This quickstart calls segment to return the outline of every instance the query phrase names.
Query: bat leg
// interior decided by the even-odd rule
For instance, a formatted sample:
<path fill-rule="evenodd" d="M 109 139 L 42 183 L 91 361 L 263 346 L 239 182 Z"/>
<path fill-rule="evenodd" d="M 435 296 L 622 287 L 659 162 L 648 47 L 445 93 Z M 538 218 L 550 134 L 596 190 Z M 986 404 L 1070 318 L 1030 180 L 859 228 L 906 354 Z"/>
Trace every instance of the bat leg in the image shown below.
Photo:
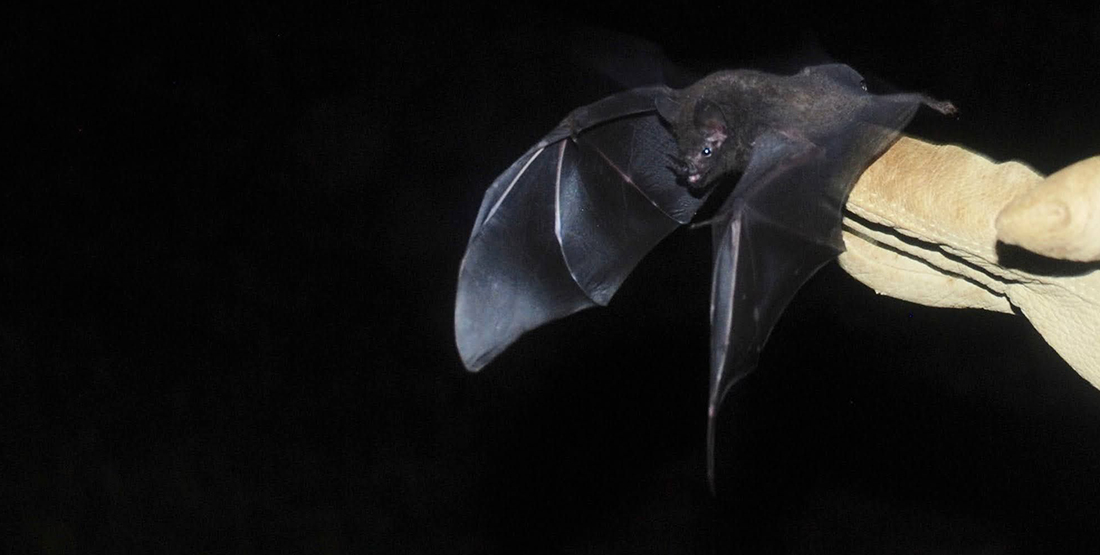
<path fill-rule="evenodd" d="M 953 116 L 958 114 L 958 109 L 951 101 L 941 101 L 927 95 L 918 93 L 899 93 L 881 97 L 892 101 L 913 104 L 922 104 L 944 115 Z"/>

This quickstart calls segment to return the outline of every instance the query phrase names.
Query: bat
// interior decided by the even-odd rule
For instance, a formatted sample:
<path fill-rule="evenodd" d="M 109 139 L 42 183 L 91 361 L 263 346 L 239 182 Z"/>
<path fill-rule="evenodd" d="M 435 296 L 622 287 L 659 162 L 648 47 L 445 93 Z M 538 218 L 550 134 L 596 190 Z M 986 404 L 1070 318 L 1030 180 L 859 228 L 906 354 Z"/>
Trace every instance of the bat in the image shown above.
<path fill-rule="evenodd" d="M 711 219 L 694 224 L 712 229 L 713 263 L 710 315 L 711 329 L 707 440 L 707 480 L 714 491 L 715 422 L 722 401 L 733 386 L 756 368 L 759 355 L 788 302 L 815 272 L 842 252 L 841 213 L 852 186 L 865 168 L 892 143 L 922 104 L 948 115 L 955 112 L 954 105 L 914 93 L 879 95 L 869 93 L 860 74 L 844 64 L 811 66 L 794 75 L 776 75 L 753 70 L 720 71 L 678 91 L 660 85 L 629 90 L 575 110 L 496 179 L 485 194 L 459 269 L 455 313 L 456 344 L 464 364 L 471 372 L 481 369 L 525 332 L 588 307 L 605 306 L 641 258 L 673 230 L 690 222 L 723 180 L 738 179 Z"/>

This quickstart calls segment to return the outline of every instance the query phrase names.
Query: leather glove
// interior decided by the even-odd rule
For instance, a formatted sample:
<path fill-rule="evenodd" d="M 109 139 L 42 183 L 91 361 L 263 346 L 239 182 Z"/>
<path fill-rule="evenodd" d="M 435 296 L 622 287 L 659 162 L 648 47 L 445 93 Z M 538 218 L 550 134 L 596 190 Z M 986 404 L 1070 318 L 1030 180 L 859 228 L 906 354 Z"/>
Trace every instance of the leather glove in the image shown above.
<path fill-rule="evenodd" d="M 847 272 L 877 292 L 913 302 L 937 307 L 976 308 L 1011 313 L 1016 306 L 1048 343 L 1084 378 L 1100 389 L 1100 262 L 1100 202 L 1100 157 L 1089 158 L 1045 178 L 1019 162 L 995 163 L 977 154 L 955 146 L 939 146 L 904 137 L 863 173 L 848 200 L 844 236 L 847 249 L 838 260 Z M 1041 255 L 1035 257 L 1020 247 Z"/>

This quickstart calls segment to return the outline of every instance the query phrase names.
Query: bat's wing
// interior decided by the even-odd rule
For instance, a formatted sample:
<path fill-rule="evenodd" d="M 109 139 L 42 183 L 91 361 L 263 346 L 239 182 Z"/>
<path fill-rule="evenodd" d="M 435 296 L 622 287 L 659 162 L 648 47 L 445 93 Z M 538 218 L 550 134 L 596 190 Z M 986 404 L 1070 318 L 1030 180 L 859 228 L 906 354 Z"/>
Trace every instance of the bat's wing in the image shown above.
<path fill-rule="evenodd" d="M 781 128 L 767 131 L 755 140 L 748 167 L 722 208 L 714 232 L 714 260 L 711 313 L 712 332 L 710 394 L 708 412 L 708 478 L 714 487 L 714 458 L 715 424 L 719 406 L 731 387 L 755 368 L 758 356 L 782 312 L 801 287 L 823 265 L 835 258 L 843 249 L 841 234 L 842 210 L 852 186 L 871 161 L 891 144 L 925 98 L 918 95 L 871 96 L 861 89 L 856 73 L 851 92 L 855 100 L 852 112 L 802 134 L 803 128 L 792 134 Z M 837 67 L 842 76 L 855 73 L 845 66 Z M 816 71 L 830 71 L 834 66 L 822 66 Z"/>
<path fill-rule="evenodd" d="M 677 183 L 668 158 L 676 152 L 676 140 L 660 121 L 656 109 L 656 99 L 671 92 L 667 87 L 649 87 L 618 94 L 574 111 L 559 126 L 526 153 L 493 182 L 485 196 L 460 267 L 455 312 L 456 342 L 464 364 L 473 371 L 484 366 L 526 331 L 590 306 L 605 305 L 641 258 L 676 227 L 689 221 L 702 202 Z"/>

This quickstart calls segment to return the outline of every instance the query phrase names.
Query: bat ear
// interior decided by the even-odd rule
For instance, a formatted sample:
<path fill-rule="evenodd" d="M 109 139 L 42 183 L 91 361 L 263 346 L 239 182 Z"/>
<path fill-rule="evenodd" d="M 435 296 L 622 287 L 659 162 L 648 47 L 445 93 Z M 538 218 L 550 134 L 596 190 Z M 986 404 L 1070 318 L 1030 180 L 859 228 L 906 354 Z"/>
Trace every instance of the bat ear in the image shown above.
<path fill-rule="evenodd" d="M 661 95 L 656 97 L 655 103 L 658 113 L 662 120 L 670 124 L 675 122 L 681 110 L 681 104 L 670 96 Z"/>
<path fill-rule="evenodd" d="M 703 130 L 708 134 L 726 134 L 727 123 L 721 108 L 715 103 L 706 99 L 701 99 L 696 103 L 694 114 L 694 122 L 696 127 Z"/>

